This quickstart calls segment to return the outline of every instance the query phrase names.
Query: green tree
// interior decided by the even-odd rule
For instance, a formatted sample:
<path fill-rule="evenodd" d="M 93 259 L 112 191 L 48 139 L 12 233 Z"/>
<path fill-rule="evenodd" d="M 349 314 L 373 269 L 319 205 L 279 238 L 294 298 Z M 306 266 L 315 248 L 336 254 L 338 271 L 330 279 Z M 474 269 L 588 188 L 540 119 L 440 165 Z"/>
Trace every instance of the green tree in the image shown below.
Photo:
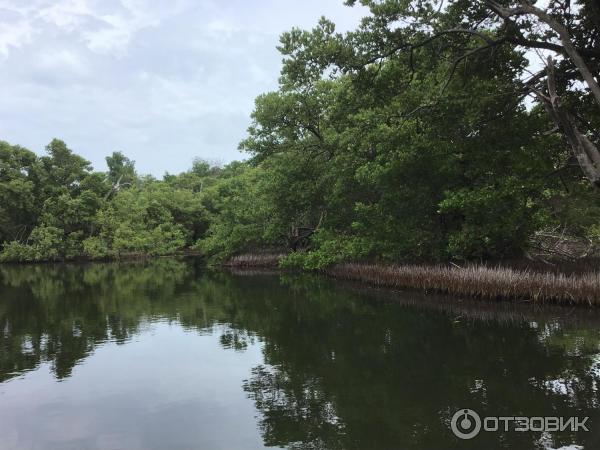
<path fill-rule="evenodd" d="M 137 176 L 135 169 L 135 162 L 126 157 L 122 152 L 113 152 L 111 156 L 106 156 L 106 162 L 109 170 L 108 173 L 108 180 L 114 186 L 130 186 L 134 183 Z"/>
<path fill-rule="evenodd" d="M 27 237 L 34 225 L 38 216 L 36 196 L 36 174 L 39 162 L 37 157 L 33 152 L 18 146 L 12 146 L 6 142 L 0 140 L 0 243 L 9 240 L 17 240 Z"/>
<path fill-rule="evenodd" d="M 75 192 L 79 191 L 81 182 L 89 174 L 91 167 L 89 162 L 80 156 L 75 154 L 66 145 L 63 141 L 54 138 L 46 148 L 48 155 L 40 158 L 41 163 L 40 182 L 44 199 L 54 195 L 57 191 L 66 190 L 69 192 Z"/>
<path fill-rule="evenodd" d="M 234 164 L 234 167 L 223 169 L 226 174 L 235 169 L 235 176 L 224 176 L 214 185 L 203 192 L 202 200 L 210 216 L 210 224 L 205 236 L 197 243 L 196 247 L 215 261 L 220 262 L 233 255 L 240 252 L 267 248 L 277 243 L 277 239 L 272 229 L 272 222 L 274 210 L 267 197 L 263 184 L 268 176 L 262 169 Z"/>

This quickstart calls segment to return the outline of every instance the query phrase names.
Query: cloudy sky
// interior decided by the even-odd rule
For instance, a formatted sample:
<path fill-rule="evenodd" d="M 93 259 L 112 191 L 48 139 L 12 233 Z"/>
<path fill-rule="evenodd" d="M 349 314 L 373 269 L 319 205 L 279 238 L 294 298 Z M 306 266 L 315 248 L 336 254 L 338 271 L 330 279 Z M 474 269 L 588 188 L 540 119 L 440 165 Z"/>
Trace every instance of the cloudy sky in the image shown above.
<path fill-rule="evenodd" d="M 224 163 L 245 157 L 237 151 L 237 144 L 244 137 L 255 96 L 276 88 L 281 58 L 276 49 L 279 34 L 295 26 L 311 28 L 322 14 L 331 19 L 343 30 L 354 28 L 365 11 L 344 6 L 340 0 L 0 0 L 0 139 L 24 146 L 39 153 L 53 137 L 62 138 L 73 150 L 89 159 L 99 171 L 105 169 L 104 156 L 118 149 L 136 161 L 139 172 L 161 176 L 165 171 L 176 173 L 187 169 L 195 156 Z"/>

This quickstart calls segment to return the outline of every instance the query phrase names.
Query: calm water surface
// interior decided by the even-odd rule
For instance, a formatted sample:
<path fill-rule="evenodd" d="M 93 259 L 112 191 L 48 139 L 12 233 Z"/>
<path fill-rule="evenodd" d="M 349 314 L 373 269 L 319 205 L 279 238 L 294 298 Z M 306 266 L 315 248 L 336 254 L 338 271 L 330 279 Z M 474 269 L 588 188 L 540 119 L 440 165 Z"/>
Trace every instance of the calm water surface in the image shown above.
<path fill-rule="evenodd" d="M 100 449 L 140 449 L 193 450 L 282 448 L 301 449 L 599 449 L 600 320 L 594 311 L 485 304 L 355 288 L 314 277 L 293 275 L 208 273 L 195 261 L 161 260 L 143 264 L 102 264 L 82 266 L 0 266 L 0 449 Z M 589 416 L 588 432 L 520 432 L 483 433 L 469 441 L 458 440 L 449 429 L 450 418 L 459 408 L 470 408 L 485 416 Z"/>

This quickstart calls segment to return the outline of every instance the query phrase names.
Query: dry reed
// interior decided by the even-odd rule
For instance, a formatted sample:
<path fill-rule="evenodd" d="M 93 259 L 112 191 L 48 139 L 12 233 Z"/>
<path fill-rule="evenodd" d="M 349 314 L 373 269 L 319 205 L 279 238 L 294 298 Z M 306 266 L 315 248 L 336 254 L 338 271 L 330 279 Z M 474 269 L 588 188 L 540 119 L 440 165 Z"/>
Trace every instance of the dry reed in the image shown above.
<path fill-rule="evenodd" d="M 463 268 L 442 266 L 412 265 L 384 265 L 347 263 L 334 266 L 324 271 L 328 275 L 341 279 L 365 282 L 378 287 L 418 289 L 428 292 L 433 292 L 487 299 L 531 300 L 537 302 L 546 302 L 591 305 L 600 305 L 600 272 L 596 271 L 578 274 L 544 273 L 500 267 L 493 267 L 470 265 Z"/>
<path fill-rule="evenodd" d="M 250 254 L 246 254 L 235 256 L 229 259 L 225 265 L 228 267 L 240 268 L 247 267 L 251 268 L 256 267 L 261 267 L 274 268 L 279 266 L 279 262 L 286 254 L 274 253 L 252 253 Z"/>

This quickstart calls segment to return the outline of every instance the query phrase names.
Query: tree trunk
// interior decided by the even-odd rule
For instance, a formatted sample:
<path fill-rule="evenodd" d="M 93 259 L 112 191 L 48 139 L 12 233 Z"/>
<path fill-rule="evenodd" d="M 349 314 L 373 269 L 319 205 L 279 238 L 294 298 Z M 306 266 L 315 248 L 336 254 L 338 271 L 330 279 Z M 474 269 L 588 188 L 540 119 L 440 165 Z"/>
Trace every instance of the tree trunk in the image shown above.
<path fill-rule="evenodd" d="M 584 134 L 579 130 L 573 117 L 568 111 L 566 111 L 556 90 L 556 85 L 554 65 L 554 61 L 552 57 L 548 57 L 547 62 L 547 70 L 548 78 L 547 82 L 548 90 L 548 96 L 538 91 L 534 91 L 539 99 L 554 122 L 562 131 L 568 142 L 585 176 L 592 184 L 595 188 L 600 189 L 600 151 L 596 145 Z"/>

